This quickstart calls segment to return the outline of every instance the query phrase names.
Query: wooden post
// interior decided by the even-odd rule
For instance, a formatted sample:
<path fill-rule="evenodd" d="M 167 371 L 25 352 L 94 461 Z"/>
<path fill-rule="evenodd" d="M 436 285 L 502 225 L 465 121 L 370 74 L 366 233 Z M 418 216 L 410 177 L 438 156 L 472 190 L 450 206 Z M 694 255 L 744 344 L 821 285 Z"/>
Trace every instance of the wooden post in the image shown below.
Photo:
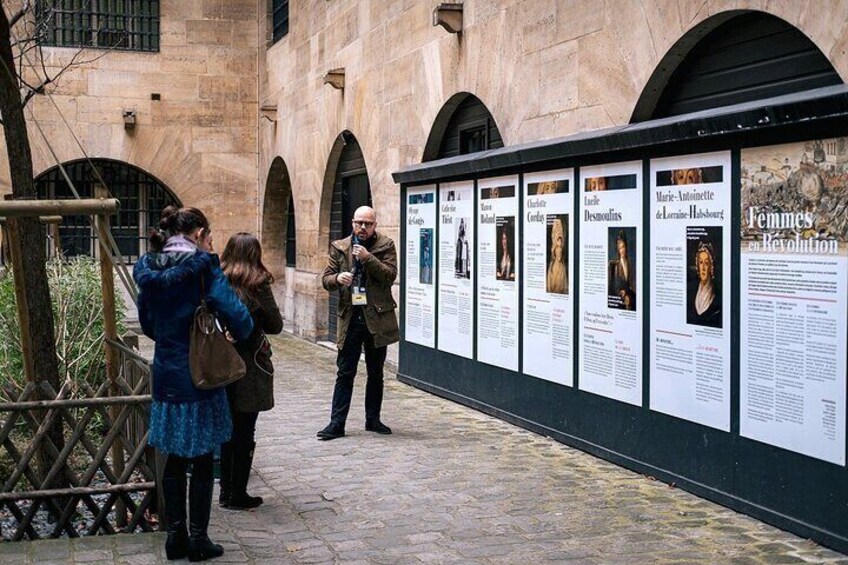
<path fill-rule="evenodd" d="M 105 214 L 98 214 L 95 219 L 100 243 L 100 255 L 101 279 L 103 300 L 104 336 L 108 339 L 117 340 L 117 322 L 114 277 L 113 267 L 110 254 L 102 248 L 108 240 L 107 234 L 110 227 L 109 217 Z M 116 383 L 120 370 L 120 359 L 119 352 L 109 344 L 104 343 L 106 362 L 106 372 L 110 382 L 110 396 L 120 396 L 120 391 Z M 111 449 L 112 459 L 112 465 L 115 475 L 121 476 L 124 471 L 124 446 L 120 437 L 116 437 Z M 120 527 L 126 527 L 127 523 L 126 505 L 120 499 L 115 505 L 116 517 L 116 524 Z M 108 195 L 106 188 L 101 185 L 95 185 L 95 197 L 106 199 Z M 110 415 L 113 424 L 117 421 L 120 411 L 120 406 L 111 406 Z"/>
<path fill-rule="evenodd" d="M 63 219 L 63 216 L 44 216 L 39 219 L 48 226 L 48 232 L 52 240 L 52 256 L 55 258 L 61 257 L 62 253 L 60 230 L 60 225 Z"/>

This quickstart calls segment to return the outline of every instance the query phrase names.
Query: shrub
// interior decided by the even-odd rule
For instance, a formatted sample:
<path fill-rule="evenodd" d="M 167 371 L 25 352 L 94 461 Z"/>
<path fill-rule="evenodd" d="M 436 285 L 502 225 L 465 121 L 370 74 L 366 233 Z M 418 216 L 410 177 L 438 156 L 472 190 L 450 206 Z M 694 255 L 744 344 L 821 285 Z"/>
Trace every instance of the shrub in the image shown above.
<path fill-rule="evenodd" d="M 84 381 L 96 388 L 105 378 L 105 355 L 103 347 L 103 305 L 99 263 L 90 257 L 76 257 L 71 259 L 54 259 L 47 262 L 47 270 L 53 310 L 57 354 L 61 382 L 69 379 L 78 385 Z M 14 280 L 11 270 L 7 270 L 0 278 L 0 381 L 10 384 L 19 392 L 24 388 L 25 380 L 20 343 L 20 330 L 17 316 Z M 119 292 L 115 294 L 119 333 L 122 333 L 125 308 Z"/>

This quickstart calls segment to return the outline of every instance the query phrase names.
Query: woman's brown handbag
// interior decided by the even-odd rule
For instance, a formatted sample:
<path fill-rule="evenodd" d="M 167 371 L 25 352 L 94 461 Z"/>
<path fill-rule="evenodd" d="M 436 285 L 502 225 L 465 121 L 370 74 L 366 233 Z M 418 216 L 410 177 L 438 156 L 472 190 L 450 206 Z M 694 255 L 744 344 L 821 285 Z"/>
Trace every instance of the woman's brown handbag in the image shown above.
<path fill-rule="evenodd" d="M 205 390 L 223 387 L 240 379 L 246 374 L 246 365 L 232 343 L 228 340 L 215 315 L 209 308 L 206 302 L 203 280 L 201 275 L 201 303 L 195 312 L 191 329 L 189 354 L 190 370 L 193 383 L 196 388 Z"/>

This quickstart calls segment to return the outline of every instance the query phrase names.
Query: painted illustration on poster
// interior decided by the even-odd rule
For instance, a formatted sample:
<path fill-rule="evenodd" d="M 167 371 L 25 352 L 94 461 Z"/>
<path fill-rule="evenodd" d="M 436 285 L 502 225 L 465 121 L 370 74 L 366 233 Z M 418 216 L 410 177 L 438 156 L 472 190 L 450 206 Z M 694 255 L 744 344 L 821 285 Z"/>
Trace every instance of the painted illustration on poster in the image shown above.
<path fill-rule="evenodd" d="M 723 278 L 722 274 L 723 236 L 723 226 L 686 226 L 688 276 L 687 291 L 687 310 L 686 323 L 693 325 L 716 328 L 723 328 Z"/>
<path fill-rule="evenodd" d="M 454 225 L 455 231 L 455 242 L 454 277 L 458 279 L 470 279 L 472 263 L 471 252 L 468 235 L 470 219 L 469 217 L 459 217 Z"/>
<path fill-rule="evenodd" d="M 498 243 L 497 247 L 496 270 L 495 276 L 497 280 L 506 281 L 516 281 L 515 266 L 515 216 L 498 216 L 495 222 L 497 230 L 497 237 Z"/>
<path fill-rule="evenodd" d="M 436 255 L 433 245 L 434 231 L 436 223 L 436 190 L 435 185 L 407 190 L 406 229 L 406 250 L 407 268 L 405 286 L 405 337 L 407 341 L 430 347 L 435 347 L 435 296 L 433 267 L 436 261 Z"/>
<path fill-rule="evenodd" d="M 730 309 L 726 308 L 725 289 L 729 289 L 730 273 L 730 243 L 729 239 L 731 198 L 730 152 L 719 152 L 657 159 L 651 161 L 651 197 L 650 298 L 650 406 L 652 410 L 726 431 L 730 430 Z"/>
<path fill-rule="evenodd" d="M 637 251 L 635 247 L 636 233 L 636 227 L 608 227 L 607 247 L 608 251 L 607 304 L 609 308 L 633 311 L 637 310 L 636 296 L 637 280 L 636 257 Z"/>
<path fill-rule="evenodd" d="M 523 335 L 523 373 L 573 387 L 573 303 L 571 293 L 573 213 L 573 168 L 525 175 L 523 228 L 524 240 L 522 253 L 523 261 L 524 314 Z"/>
<path fill-rule="evenodd" d="M 741 209 L 740 435 L 840 465 L 846 463 L 846 312 L 848 308 L 848 137 L 742 150 Z"/>
<path fill-rule="evenodd" d="M 579 383 L 580 389 L 635 405 L 642 404 L 642 328 L 641 287 L 642 259 L 640 251 L 642 244 L 642 163 L 636 162 L 581 168 L 580 254 Z"/>
<path fill-rule="evenodd" d="M 477 266 L 478 287 L 477 360 L 512 370 L 518 370 L 518 286 L 520 279 L 519 259 L 517 255 L 517 239 L 516 218 L 518 210 L 517 188 L 518 180 L 515 176 L 478 180 L 479 196 L 477 215 L 478 250 L 479 258 Z"/>
<path fill-rule="evenodd" d="M 438 273 L 438 349 L 467 358 L 473 358 L 473 325 L 474 307 L 473 292 L 474 288 L 473 265 L 474 233 L 473 181 L 441 184 L 439 192 L 438 235 L 437 269 Z"/>
<path fill-rule="evenodd" d="M 433 273 L 432 269 L 433 263 L 433 228 L 420 228 L 420 258 L 419 256 L 420 263 L 419 282 L 424 285 L 433 285 Z"/>

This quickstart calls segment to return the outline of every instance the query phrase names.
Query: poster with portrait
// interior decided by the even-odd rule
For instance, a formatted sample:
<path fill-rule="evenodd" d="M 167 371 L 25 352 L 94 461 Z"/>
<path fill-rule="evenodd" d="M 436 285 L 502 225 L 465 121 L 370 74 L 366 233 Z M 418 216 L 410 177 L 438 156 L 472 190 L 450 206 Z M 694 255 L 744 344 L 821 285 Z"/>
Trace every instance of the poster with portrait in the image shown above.
<path fill-rule="evenodd" d="M 436 219 L 436 186 L 430 186 L 410 188 L 407 192 L 406 225 L 406 270 L 404 315 L 405 319 L 405 340 L 429 347 L 435 347 L 435 275 L 434 270 L 437 263 L 434 242 Z"/>
<path fill-rule="evenodd" d="M 437 279 L 438 293 L 438 349 L 450 353 L 471 359 L 473 355 L 474 280 L 473 259 L 474 241 L 474 202 L 473 181 L 439 184 L 438 242 L 438 275 Z"/>
<path fill-rule="evenodd" d="M 579 389 L 635 405 L 642 404 L 642 313 L 643 309 L 641 284 L 642 268 L 642 162 L 633 162 L 587 167 L 580 170 L 580 261 L 581 269 L 579 286 L 580 300 L 579 321 Z"/>
<path fill-rule="evenodd" d="M 846 333 L 848 306 L 848 137 L 741 150 L 740 422 L 742 436 L 836 464 L 846 464 Z"/>
<path fill-rule="evenodd" d="M 517 242 L 518 238 L 518 176 L 478 180 L 478 203 L 477 218 L 478 252 L 477 276 L 478 280 L 477 318 L 477 360 L 512 370 L 518 370 L 518 320 L 519 316 L 518 287 L 521 276 Z"/>
<path fill-rule="evenodd" d="M 730 431 L 730 319 L 729 296 L 731 277 L 730 228 L 731 224 L 731 196 L 730 151 L 651 160 L 650 172 L 651 222 L 650 265 L 650 409 L 725 431 Z"/>
<path fill-rule="evenodd" d="M 572 263 L 574 176 L 572 169 L 524 175 L 524 228 L 522 281 L 524 290 L 523 307 L 524 316 L 523 335 L 522 370 L 526 374 L 573 387 L 573 295 Z"/>

